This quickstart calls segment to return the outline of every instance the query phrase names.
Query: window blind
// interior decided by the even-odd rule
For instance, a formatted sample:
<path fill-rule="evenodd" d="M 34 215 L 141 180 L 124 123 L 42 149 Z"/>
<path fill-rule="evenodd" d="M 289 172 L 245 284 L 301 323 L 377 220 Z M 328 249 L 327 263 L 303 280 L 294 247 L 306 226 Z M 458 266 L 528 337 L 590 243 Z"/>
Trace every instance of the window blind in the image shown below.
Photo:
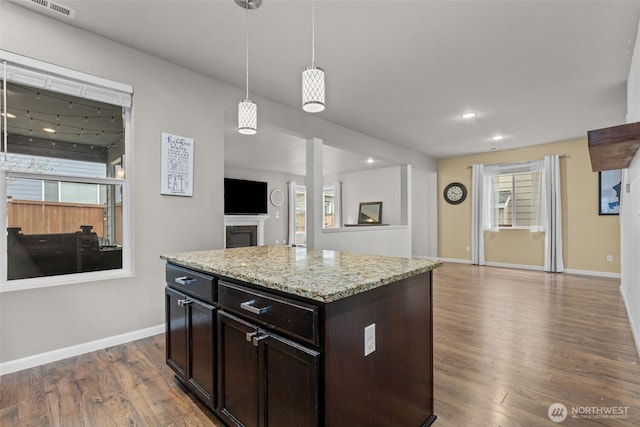
<path fill-rule="evenodd" d="M 0 50 L 0 61 L 5 64 L 6 82 L 10 82 L 48 90 L 64 94 L 71 95 L 119 106 L 125 108 L 131 108 L 133 90 L 132 86 L 112 81 L 48 63 L 6 51 Z"/>

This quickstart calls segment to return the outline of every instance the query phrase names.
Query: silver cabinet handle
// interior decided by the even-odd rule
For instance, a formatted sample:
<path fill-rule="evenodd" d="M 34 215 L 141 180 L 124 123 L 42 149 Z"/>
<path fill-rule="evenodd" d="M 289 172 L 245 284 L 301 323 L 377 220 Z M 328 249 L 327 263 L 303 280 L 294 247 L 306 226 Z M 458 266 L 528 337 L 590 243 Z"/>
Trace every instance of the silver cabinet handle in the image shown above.
<path fill-rule="evenodd" d="M 187 286 L 190 285 L 195 284 L 197 281 L 198 280 L 194 278 L 190 278 L 187 276 L 183 276 L 181 277 L 175 278 L 175 282 L 179 284 Z"/>
<path fill-rule="evenodd" d="M 193 301 L 188 298 L 186 298 L 184 299 L 178 300 L 177 303 L 178 306 L 183 307 L 186 305 L 191 304 Z"/>
<path fill-rule="evenodd" d="M 258 347 L 260 342 L 268 337 L 268 335 L 262 335 L 260 331 L 254 331 L 252 332 L 246 332 L 245 335 L 246 341 L 251 343 L 255 346 Z"/>
<path fill-rule="evenodd" d="M 252 332 L 246 332 L 245 335 L 246 341 L 251 342 L 254 336 L 256 336 L 258 332 L 256 331 Z"/>
<path fill-rule="evenodd" d="M 240 306 L 242 309 L 254 314 L 260 315 L 266 313 L 271 310 L 271 306 L 261 307 L 263 308 L 254 307 L 255 301 L 256 300 L 252 300 L 241 303 Z"/>
<path fill-rule="evenodd" d="M 268 335 L 257 335 L 259 336 L 254 336 L 252 339 L 252 344 L 257 347 L 258 347 L 260 342 L 268 337 Z"/>

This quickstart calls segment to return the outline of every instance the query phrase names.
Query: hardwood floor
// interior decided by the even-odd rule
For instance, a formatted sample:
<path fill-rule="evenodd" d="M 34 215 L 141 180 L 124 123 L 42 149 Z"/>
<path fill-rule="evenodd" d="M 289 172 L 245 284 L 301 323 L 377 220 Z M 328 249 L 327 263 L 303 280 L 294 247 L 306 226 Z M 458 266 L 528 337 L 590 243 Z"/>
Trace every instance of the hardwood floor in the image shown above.
<path fill-rule="evenodd" d="M 447 264 L 434 273 L 434 350 L 436 427 L 491 426 L 599 425 L 610 426 L 640 425 L 640 366 L 620 293 L 619 280 L 453 264 Z M 152 337 L 0 377 L 0 426 L 88 426 L 223 426 L 177 383 L 164 360 L 164 335 Z M 626 418 L 613 419 L 595 418 L 572 419 L 571 410 L 610 411 L 626 411 Z M 569 411 L 569 417 L 559 425 L 550 421 L 546 411 L 552 403 L 563 403 Z"/>
<path fill-rule="evenodd" d="M 562 425 L 595 425 L 618 426 L 640 425 L 640 369 L 637 352 L 631 333 L 619 288 L 619 280 L 508 269 L 448 264 L 434 273 L 434 333 L 435 411 L 438 416 L 437 426 L 531 426 L 560 425 L 550 421 L 546 412 L 552 403 L 563 403 L 570 414 Z M 628 407 L 626 419 L 572 419 L 571 410 L 584 411 L 590 408 Z"/>

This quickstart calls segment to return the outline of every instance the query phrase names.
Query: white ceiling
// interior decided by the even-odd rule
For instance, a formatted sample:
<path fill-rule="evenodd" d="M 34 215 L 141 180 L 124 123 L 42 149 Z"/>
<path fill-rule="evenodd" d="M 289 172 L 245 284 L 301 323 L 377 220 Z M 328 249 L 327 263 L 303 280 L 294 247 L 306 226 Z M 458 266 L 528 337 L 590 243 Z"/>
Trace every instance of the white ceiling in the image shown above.
<path fill-rule="evenodd" d="M 624 123 L 626 108 L 626 82 L 640 14 L 640 1 L 416 1 L 316 0 L 316 64 L 326 70 L 327 109 L 318 116 L 363 133 L 438 158 L 534 145 L 584 136 L 588 130 Z M 76 10 L 75 18 L 67 22 L 241 88 L 244 84 L 245 13 L 233 0 L 166 1 L 62 0 L 63 4 Z M 250 12 L 250 92 L 299 108 L 300 104 L 300 71 L 311 63 L 311 1 L 264 0 L 261 8 Z M 459 116 L 468 110 L 479 113 L 475 119 L 464 121 Z M 490 140 L 496 134 L 505 135 L 501 142 Z"/>

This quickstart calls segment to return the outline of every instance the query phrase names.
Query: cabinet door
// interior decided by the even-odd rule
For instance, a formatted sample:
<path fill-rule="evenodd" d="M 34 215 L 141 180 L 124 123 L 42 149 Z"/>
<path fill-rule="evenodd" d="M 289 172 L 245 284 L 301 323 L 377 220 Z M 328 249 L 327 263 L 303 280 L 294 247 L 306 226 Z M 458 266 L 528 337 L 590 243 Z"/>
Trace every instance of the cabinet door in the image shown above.
<path fill-rule="evenodd" d="M 166 312 L 166 362 L 174 371 L 182 381 L 186 381 L 188 340 L 188 326 L 186 312 L 186 307 L 181 303 L 188 297 L 167 287 L 165 292 L 166 300 L 165 308 Z"/>
<path fill-rule="evenodd" d="M 189 342 L 187 373 L 187 380 L 192 391 L 209 407 L 213 409 L 215 405 L 215 390 L 214 386 L 216 367 L 215 363 L 216 323 L 215 313 L 216 309 L 210 305 L 189 298 L 187 303 Z"/>
<path fill-rule="evenodd" d="M 261 360 L 264 366 L 265 378 L 264 390 L 265 410 L 265 427 L 295 426 L 300 427 L 315 427 L 319 425 L 318 379 L 319 379 L 320 354 L 313 350 L 303 347 L 296 343 L 275 335 L 268 334 L 267 338 L 260 342 L 264 348 L 264 356 Z"/>
<path fill-rule="evenodd" d="M 259 385 L 262 381 L 258 371 L 259 347 L 251 341 L 259 329 L 256 326 L 223 311 L 218 311 L 217 317 L 218 321 L 218 402 L 217 413 L 229 424 L 235 426 L 260 427 Z"/>

